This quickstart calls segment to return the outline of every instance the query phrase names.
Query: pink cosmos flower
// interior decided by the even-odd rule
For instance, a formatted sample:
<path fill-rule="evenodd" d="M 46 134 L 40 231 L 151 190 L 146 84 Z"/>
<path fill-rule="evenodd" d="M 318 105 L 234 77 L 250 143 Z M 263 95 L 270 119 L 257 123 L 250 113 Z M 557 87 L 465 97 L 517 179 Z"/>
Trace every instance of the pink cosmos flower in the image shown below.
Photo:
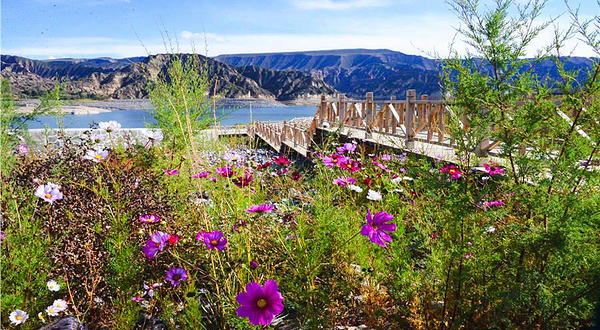
<path fill-rule="evenodd" d="M 220 167 L 215 170 L 215 173 L 221 176 L 222 177 L 230 177 L 234 175 L 234 173 L 232 169 L 230 167 L 224 166 L 225 167 Z"/>
<path fill-rule="evenodd" d="M 278 284 L 273 280 L 266 280 L 264 287 L 255 282 L 248 283 L 246 286 L 246 291 L 238 294 L 236 298 L 237 302 L 241 305 L 236 311 L 236 314 L 241 317 L 246 317 L 252 325 L 270 325 L 274 317 L 282 312 L 284 308 L 282 295 L 278 290 Z"/>
<path fill-rule="evenodd" d="M 458 179 L 462 176 L 462 172 L 454 165 L 447 165 L 449 166 L 445 166 L 440 169 L 440 173 L 445 173 L 450 174 L 451 178 L 451 179 L 455 180 Z"/>
<path fill-rule="evenodd" d="M 356 145 L 352 143 L 344 143 L 343 146 L 335 148 L 337 149 L 338 154 L 342 154 L 346 152 L 350 153 L 354 153 L 356 149 Z"/>
<path fill-rule="evenodd" d="M 349 160 L 349 158 L 341 155 L 334 154 L 330 156 L 325 156 L 323 159 L 323 163 L 326 167 L 330 167 L 339 166 L 340 163 L 343 164 L 347 163 Z"/>
<path fill-rule="evenodd" d="M 487 202 L 483 203 L 483 205 L 486 209 L 487 208 L 494 206 L 503 206 L 504 204 L 504 202 L 500 200 L 498 200 L 496 201 Z"/>
<path fill-rule="evenodd" d="M 289 159 L 283 156 L 278 156 L 273 158 L 274 162 L 278 165 L 288 165 L 292 162 Z"/>
<path fill-rule="evenodd" d="M 465 254 L 464 257 L 465 259 L 469 259 L 473 257 L 473 253 L 469 252 Z"/>
<path fill-rule="evenodd" d="M 264 213 L 272 211 L 274 208 L 274 206 L 273 205 L 265 204 L 262 204 L 258 205 L 252 205 L 249 209 L 245 209 L 246 212 L 251 213 Z"/>
<path fill-rule="evenodd" d="M 235 185 L 241 188 L 244 187 L 248 186 L 253 180 L 253 175 L 248 173 L 243 176 L 241 176 L 232 180 Z"/>
<path fill-rule="evenodd" d="M 202 172 L 191 175 L 193 176 L 190 177 L 195 178 L 204 178 L 211 174 L 213 172 L 208 171 L 204 171 Z"/>
<path fill-rule="evenodd" d="M 150 238 L 145 245 L 142 250 L 145 255 L 150 259 L 153 259 L 159 251 L 161 251 L 165 248 L 170 237 L 170 235 L 159 231 L 159 232 L 152 234 Z"/>
<path fill-rule="evenodd" d="M 334 184 L 336 184 L 342 186 L 346 186 L 350 184 L 354 184 L 356 183 L 356 179 L 352 177 L 338 177 L 331 182 Z"/>
<path fill-rule="evenodd" d="M 388 172 L 393 172 L 393 170 L 389 169 L 387 166 L 376 161 L 373 161 L 373 165 L 375 165 L 381 169 L 382 170 Z"/>
<path fill-rule="evenodd" d="M 269 167 L 274 163 L 270 162 L 268 162 L 257 166 L 257 169 L 264 169 Z"/>
<path fill-rule="evenodd" d="M 227 240 L 224 236 L 222 232 L 217 230 L 217 231 L 197 233 L 196 239 L 204 242 L 208 249 L 216 249 L 219 251 L 226 249 Z"/>
<path fill-rule="evenodd" d="M 393 220 L 394 216 L 385 212 L 379 212 L 373 217 L 370 210 L 368 210 L 366 218 L 367 224 L 363 226 L 361 231 L 361 235 L 368 236 L 371 241 L 372 242 L 386 248 L 386 245 L 384 241 L 391 242 L 392 240 L 388 233 L 396 231 L 396 224 L 388 223 Z"/>
<path fill-rule="evenodd" d="M 167 281 L 171 283 L 171 285 L 175 287 L 179 285 L 181 281 L 185 280 L 189 278 L 188 274 L 186 270 L 182 268 L 172 268 L 166 272 L 166 276 L 165 281 Z"/>
<path fill-rule="evenodd" d="M 215 177 L 210 177 L 209 180 L 213 182 L 217 182 L 219 180 Z"/>
<path fill-rule="evenodd" d="M 60 191 L 60 186 L 54 183 L 48 182 L 47 184 L 38 186 L 35 193 L 36 196 L 41 198 L 52 205 L 54 201 L 63 199 L 63 195 Z"/>
<path fill-rule="evenodd" d="M 383 161 L 389 161 L 393 158 L 391 156 L 387 154 L 384 154 L 379 158 Z"/>
<path fill-rule="evenodd" d="M 360 164 L 359 162 L 350 160 L 343 164 L 340 164 L 340 167 L 349 171 L 352 172 L 352 173 L 357 171 L 360 170 Z"/>
<path fill-rule="evenodd" d="M 496 166 L 496 164 L 491 165 L 486 163 L 486 164 L 483 165 L 486 171 L 491 175 L 500 175 L 504 174 L 504 168 L 503 168 Z"/>
<path fill-rule="evenodd" d="M 168 240 L 169 245 L 173 245 L 177 243 L 179 241 L 180 237 L 176 235 L 170 235 L 169 239 Z"/>
<path fill-rule="evenodd" d="M 159 221 L 160 221 L 160 217 L 154 214 L 149 214 L 151 215 L 144 215 L 139 217 L 139 219 L 141 222 L 148 223 L 155 223 Z"/>
<path fill-rule="evenodd" d="M 17 150 L 18 154 L 22 155 L 24 154 L 28 154 L 30 150 L 29 149 L 26 145 L 22 144 L 20 144 L 17 146 Z"/>
<path fill-rule="evenodd" d="M 163 171 L 166 175 L 170 176 L 174 175 L 178 175 L 179 173 L 180 172 L 176 169 L 163 169 Z"/>

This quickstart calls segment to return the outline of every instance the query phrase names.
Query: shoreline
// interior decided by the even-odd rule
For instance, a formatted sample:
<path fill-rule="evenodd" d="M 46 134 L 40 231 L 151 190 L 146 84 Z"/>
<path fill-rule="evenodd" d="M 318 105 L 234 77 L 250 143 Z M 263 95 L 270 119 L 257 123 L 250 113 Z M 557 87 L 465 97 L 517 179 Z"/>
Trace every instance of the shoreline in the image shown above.
<path fill-rule="evenodd" d="M 143 110 L 147 111 L 152 109 L 152 105 L 149 99 L 115 99 L 113 100 L 104 100 L 100 101 L 90 100 L 73 100 L 65 101 L 60 107 L 63 113 L 77 115 L 86 115 L 103 113 L 124 110 Z M 305 99 L 286 101 L 282 101 L 258 99 L 234 99 L 225 98 L 217 100 L 217 108 L 244 108 L 252 106 L 254 108 L 270 108 L 279 107 L 284 108 L 290 106 L 313 106 L 319 103 L 315 100 L 309 99 Z M 40 99 L 25 99 L 15 101 L 15 105 L 17 113 L 26 114 L 32 113 L 40 103 Z"/>

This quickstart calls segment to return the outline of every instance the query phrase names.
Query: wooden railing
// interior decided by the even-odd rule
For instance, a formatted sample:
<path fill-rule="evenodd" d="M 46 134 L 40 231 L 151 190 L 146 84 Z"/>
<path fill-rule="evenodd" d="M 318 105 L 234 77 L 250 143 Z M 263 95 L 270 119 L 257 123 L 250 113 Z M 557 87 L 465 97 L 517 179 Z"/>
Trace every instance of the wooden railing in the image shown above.
<path fill-rule="evenodd" d="M 447 140 L 449 133 L 447 129 L 448 125 L 448 111 L 443 100 L 430 100 L 427 95 L 423 95 L 420 100 L 416 100 L 416 90 L 408 90 L 406 100 L 397 100 L 393 95 L 390 100 L 382 101 L 373 100 L 373 93 L 367 93 L 365 100 L 357 100 L 347 99 L 341 94 L 337 100 L 328 100 L 323 96 L 311 128 L 333 125 L 347 126 L 366 130 L 369 133 L 375 132 L 400 136 L 405 139 L 407 147 L 411 147 L 411 142 L 418 140 L 431 143 L 452 145 L 452 141 Z"/>

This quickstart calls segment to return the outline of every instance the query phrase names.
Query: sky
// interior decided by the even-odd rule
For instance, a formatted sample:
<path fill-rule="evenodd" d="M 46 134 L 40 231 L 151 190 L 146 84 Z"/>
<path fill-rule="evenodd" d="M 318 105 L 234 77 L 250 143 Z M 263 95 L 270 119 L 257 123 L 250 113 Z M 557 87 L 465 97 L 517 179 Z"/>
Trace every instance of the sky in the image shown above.
<path fill-rule="evenodd" d="M 0 53 L 17 55 L 35 59 L 112 57 L 119 58 L 161 53 L 173 50 L 180 52 L 196 52 L 211 56 L 223 54 L 303 51 L 353 48 L 388 49 L 426 57 L 446 56 L 451 42 L 459 52 L 464 52 L 466 47 L 461 37 L 455 35 L 460 23 L 444 0 L 164 0 L 1 0 Z M 570 20 L 563 0 L 549 0 L 539 21 L 553 18 L 560 28 L 566 28 Z M 568 0 L 572 8 L 580 7 L 581 18 L 590 19 L 600 14 L 600 6 L 596 0 Z M 592 50 L 575 38 L 567 43 L 566 50 L 575 56 L 594 56 Z M 534 42 L 528 50 L 530 54 L 551 42 L 554 33 L 548 28 Z M 483 5 L 489 5 L 490 0 L 482 0 Z M 515 0 L 517 4 L 526 0 Z"/>

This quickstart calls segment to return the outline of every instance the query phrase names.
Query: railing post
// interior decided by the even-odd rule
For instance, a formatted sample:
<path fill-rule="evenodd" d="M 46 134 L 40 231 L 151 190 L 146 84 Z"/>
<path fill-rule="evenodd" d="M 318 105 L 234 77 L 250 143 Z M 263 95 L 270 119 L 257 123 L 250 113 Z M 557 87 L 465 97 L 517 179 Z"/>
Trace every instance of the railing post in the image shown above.
<path fill-rule="evenodd" d="M 406 134 L 405 147 L 412 150 L 415 146 L 414 139 L 414 118 L 416 95 L 416 90 L 412 89 L 406 91 L 406 122 L 405 120 Z"/>
<path fill-rule="evenodd" d="M 343 121 L 345 117 L 346 110 L 345 103 L 345 95 L 343 94 L 339 94 L 338 97 L 338 111 L 340 124 L 344 125 L 343 124 Z"/>
<path fill-rule="evenodd" d="M 370 127 L 373 116 L 374 109 L 373 100 L 373 92 L 369 92 L 366 94 L 366 98 L 365 119 L 365 139 L 369 139 L 372 138 L 372 135 Z"/>
<path fill-rule="evenodd" d="M 326 101 L 326 97 L 323 93 L 323 95 L 321 95 L 320 109 L 319 114 L 319 125 L 320 127 L 323 123 L 327 106 Z"/>
<path fill-rule="evenodd" d="M 389 114 L 390 121 L 389 125 L 391 125 L 390 130 L 392 134 L 395 134 L 397 129 L 398 124 L 399 124 L 394 116 L 388 111 L 388 116 Z M 391 99 L 391 104 L 398 115 L 402 114 L 401 113 L 400 110 L 398 106 L 395 102 L 396 102 L 396 96 L 392 95 L 390 99 Z"/>

